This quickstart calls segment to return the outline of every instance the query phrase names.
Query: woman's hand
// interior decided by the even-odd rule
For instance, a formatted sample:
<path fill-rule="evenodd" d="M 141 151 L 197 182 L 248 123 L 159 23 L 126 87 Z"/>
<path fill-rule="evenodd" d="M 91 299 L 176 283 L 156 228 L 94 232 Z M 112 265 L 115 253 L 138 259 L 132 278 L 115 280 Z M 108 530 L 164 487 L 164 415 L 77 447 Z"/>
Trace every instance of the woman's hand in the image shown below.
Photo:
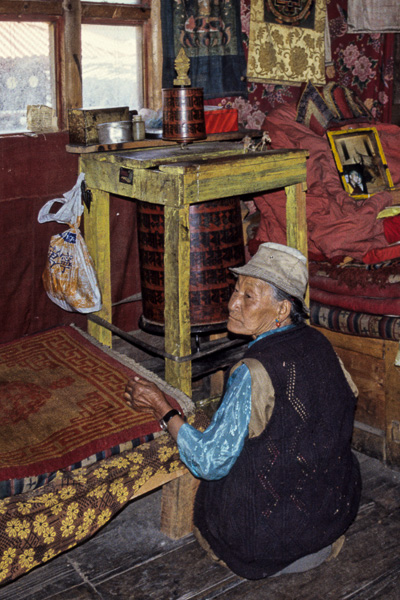
<path fill-rule="evenodd" d="M 136 376 L 129 380 L 125 388 L 124 398 L 127 404 L 134 409 L 140 412 L 145 411 L 152 411 L 156 419 L 159 420 L 168 412 L 173 408 L 170 405 L 167 401 L 164 394 L 155 384 Z"/>

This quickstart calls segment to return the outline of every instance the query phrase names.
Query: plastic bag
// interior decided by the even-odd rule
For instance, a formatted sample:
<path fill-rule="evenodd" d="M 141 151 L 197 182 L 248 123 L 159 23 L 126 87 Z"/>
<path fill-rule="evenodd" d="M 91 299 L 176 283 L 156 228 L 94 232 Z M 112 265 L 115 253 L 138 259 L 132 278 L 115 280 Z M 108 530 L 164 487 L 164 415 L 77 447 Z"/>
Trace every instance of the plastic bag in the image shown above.
<path fill-rule="evenodd" d="M 81 196 L 81 185 L 85 175 L 81 172 L 73 189 L 63 195 L 63 198 L 48 201 L 39 212 L 38 219 L 40 223 L 52 221 L 69 224 L 69 229 L 60 234 L 51 237 L 46 264 L 42 276 L 43 285 L 48 296 L 52 301 L 64 310 L 88 313 L 100 310 L 102 305 L 100 288 L 93 262 L 79 228 L 83 207 Z M 54 203 L 59 203 L 63 205 L 54 213 L 50 212 Z"/>

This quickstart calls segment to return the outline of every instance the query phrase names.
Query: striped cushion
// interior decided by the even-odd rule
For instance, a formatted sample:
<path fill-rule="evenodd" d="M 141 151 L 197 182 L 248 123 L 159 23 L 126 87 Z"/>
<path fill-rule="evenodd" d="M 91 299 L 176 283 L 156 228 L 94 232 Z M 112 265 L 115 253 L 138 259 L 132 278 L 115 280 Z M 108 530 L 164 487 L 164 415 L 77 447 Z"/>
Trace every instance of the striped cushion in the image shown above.
<path fill-rule="evenodd" d="M 297 107 L 296 121 L 306 126 L 318 135 L 323 136 L 331 123 L 337 121 L 337 117 L 330 109 L 321 95 L 311 82 L 308 82 L 299 100 Z"/>
<path fill-rule="evenodd" d="M 376 315 L 351 311 L 320 304 L 311 300 L 310 309 L 310 320 L 312 324 L 327 329 L 341 333 L 373 338 L 384 339 L 400 341 L 400 317 Z"/>

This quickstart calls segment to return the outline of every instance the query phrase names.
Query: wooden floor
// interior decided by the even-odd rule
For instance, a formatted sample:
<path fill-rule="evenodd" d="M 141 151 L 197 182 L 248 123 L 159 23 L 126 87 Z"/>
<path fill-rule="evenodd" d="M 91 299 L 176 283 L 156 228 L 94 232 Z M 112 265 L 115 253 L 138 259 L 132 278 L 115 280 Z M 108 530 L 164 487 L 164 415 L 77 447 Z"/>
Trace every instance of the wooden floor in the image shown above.
<path fill-rule="evenodd" d="M 0 600 L 209 600 L 213 599 L 226 600 L 400 600 L 400 471 L 392 471 L 377 461 L 359 454 L 363 479 L 363 495 L 358 517 L 347 533 L 345 545 L 337 558 L 307 573 L 256 581 L 246 581 L 210 560 L 191 535 L 177 541 L 171 540 L 159 533 L 160 513 L 160 491 L 155 492 L 130 504 L 92 539 L 0 589 Z"/>
<path fill-rule="evenodd" d="M 0 589 L 0 600 L 265 600 L 400 600 L 400 470 L 391 470 L 372 458 L 357 453 L 361 466 L 363 485 L 362 500 L 357 518 L 346 534 L 346 542 L 338 557 L 309 572 L 256 581 L 243 580 L 227 569 L 212 562 L 191 535 L 177 541 L 171 540 L 160 533 L 160 490 L 131 503 L 94 537 L 88 541 Z"/>

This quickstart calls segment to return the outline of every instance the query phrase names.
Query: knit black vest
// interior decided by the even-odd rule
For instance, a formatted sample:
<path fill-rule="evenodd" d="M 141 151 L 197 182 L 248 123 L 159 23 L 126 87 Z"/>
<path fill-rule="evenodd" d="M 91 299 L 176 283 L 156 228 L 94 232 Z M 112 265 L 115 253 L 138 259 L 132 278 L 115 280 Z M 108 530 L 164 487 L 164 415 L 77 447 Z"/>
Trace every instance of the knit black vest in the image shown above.
<path fill-rule="evenodd" d="M 195 501 L 194 522 L 213 550 L 236 574 L 249 579 L 257 579 L 272 575 L 301 557 L 315 552 L 335 541 L 349 526 L 355 517 L 358 508 L 361 488 L 359 468 L 350 448 L 355 405 L 355 398 L 346 380 L 336 355 L 329 341 L 321 334 L 307 325 L 300 325 L 295 328 L 269 336 L 253 344 L 244 356 L 258 359 L 267 370 L 275 391 L 275 406 L 269 423 L 258 437 L 246 440 L 243 450 L 228 475 L 221 480 L 201 482 Z"/>

